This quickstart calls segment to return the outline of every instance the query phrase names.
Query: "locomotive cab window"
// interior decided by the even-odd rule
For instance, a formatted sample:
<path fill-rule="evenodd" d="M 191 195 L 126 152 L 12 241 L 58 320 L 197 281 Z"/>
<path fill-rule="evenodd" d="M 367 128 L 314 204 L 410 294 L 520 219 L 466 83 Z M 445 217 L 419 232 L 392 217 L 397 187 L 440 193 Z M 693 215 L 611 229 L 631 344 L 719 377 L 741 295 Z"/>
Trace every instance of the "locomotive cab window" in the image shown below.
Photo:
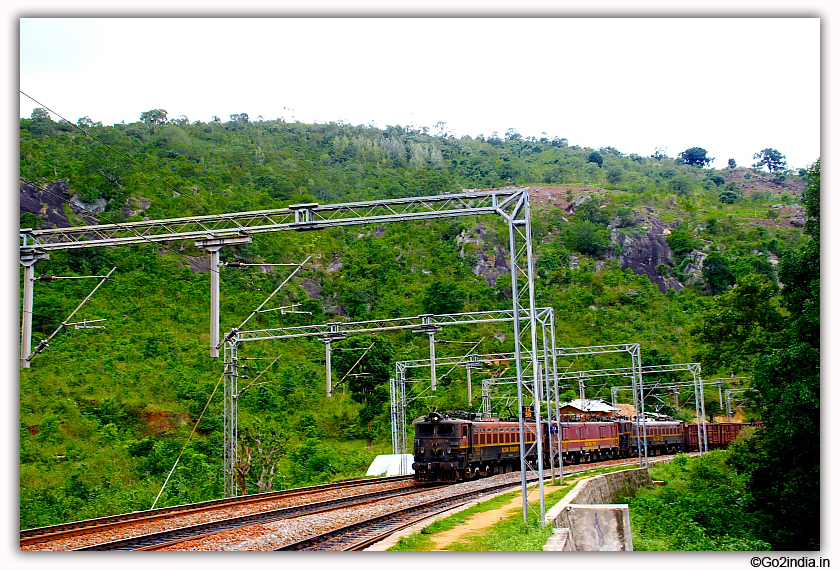
<path fill-rule="evenodd" d="M 454 431 L 454 426 L 450 424 L 438 424 L 437 431 L 438 435 L 443 436 L 453 435 Z"/>
<path fill-rule="evenodd" d="M 434 435 L 434 426 L 427 424 L 421 424 L 417 426 L 418 435 L 426 437 Z"/>

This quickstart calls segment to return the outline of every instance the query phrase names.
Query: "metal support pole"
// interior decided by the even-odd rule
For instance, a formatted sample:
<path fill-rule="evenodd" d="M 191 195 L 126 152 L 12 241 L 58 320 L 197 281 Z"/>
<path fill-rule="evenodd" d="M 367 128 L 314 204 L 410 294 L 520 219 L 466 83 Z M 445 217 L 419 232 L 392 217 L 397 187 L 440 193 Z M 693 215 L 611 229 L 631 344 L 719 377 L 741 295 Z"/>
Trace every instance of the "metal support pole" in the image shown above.
<path fill-rule="evenodd" d="M 326 396 L 331 399 L 332 395 L 332 381 L 331 358 L 331 341 L 328 337 L 327 339 L 323 339 L 325 343 L 325 351 L 326 349 L 325 357 L 326 379 Z"/>
<path fill-rule="evenodd" d="M 548 432 L 547 437 L 549 448 L 549 460 L 552 484 L 555 483 L 555 458 L 556 460 L 555 447 L 552 435 L 552 418 L 550 380 L 549 365 L 549 348 L 545 324 L 541 320 L 542 328 L 543 372 L 543 382 L 540 389 L 544 389 L 546 399 Z M 559 428 L 559 420 L 558 422 L 558 430 Z"/>
<path fill-rule="evenodd" d="M 555 417 L 557 420 L 557 447 L 560 481 L 561 486 L 564 482 L 563 447 L 563 437 L 559 411 L 559 393 L 557 369 L 557 351 L 554 324 L 554 312 L 552 309 L 549 319 L 553 376 L 554 386 L 555 408 Z"/>
<path fill-rule="evenodd" d="M 471 405 L 473 397 L 472 390 L 472 381 L 471 374 L 472 368 L 469 366 L 466 367 L 467 384 L 468 400 L 468 404 Z"/>
<path fill-rule="evenodd" d="M 732 423 L 731 397 L 731 391 L 727 389 L 726 394 L 726 408 L 728 420 L 728 423 Z"/>
<path fill-rule="evenodd" d="M 395 380 L 392 376 L 389 380 L 389 385 L 391 397 L 391 403 L 390 407 L 391 417 L 392 439 L 392 450 L 395 455 L 400 453 L 399 437 L 397 416 L 398 412 L 398 398 L 395 384 Z"/>
<path fill-rule="evenodd" d="M 540 525 L 545 527 L 544 463 L 543 440 L 542 431 L 539 372 L 538 347 L 536 324 L 536 303 L 535 286 L 533 276 L 534 263 L 533 252 L 533 246 L 531 238 L 531 226 L 530 205 L 526 194 L 524 198 L 525 218 L 526 265 L 528 278 L 528 289 L 530 316 L 530 331 L 532 368 L 534 372 L 533 380 L 534 406 L 536 420 L 536 436 L 537 458 L 540 498 Z M 511 255 L 513 259 L 515 250 L 511 249 Z M 514 274 L 514 279 L 518 278 Z"/>
<path fill-rule="evenodd" d="M 32 317 L 34 294 L 34 266 L 36 261 L 34 259 L 29 263 L 24 264 L 21 260 L 24 267 L 23 313 L 21 352 L 20 368 L 30 368 L 30 362 L 28 358 L 31 353 Z"/>
<path fill-rule="evenodd" d="M 472 380 L 472 369 L 480 369 L 482 366 L 481 362 L 474 356 L 470 356 L 468 361 L 466 365 L 465 365 L 467 377 L 468 401 L 471 406 L 472 404 L 473 397 Z"/>
<path fill-rule="evenodd" d="M 20 258 L 20 263 L 24 267 L 23 288 L 23 305 L 21 347 L 20 368 L 30 368 L 32 328 L 32 322 L 34 299 L 34 267 L 37 262 L 43 260 L 49 260 L 49 254 L 37 253 L 35 254 L 22 254 Z"/>
<path fill-rule="evenodd" d="M 644 397 L 643 384 L 641 370 L 641 359 L 639 345 L 635 345 L 631 353 L 631 357 L 633 368 L 634 399 L 636 400 L 637 404 L 636 410 L 637 438 L 641 438 L 642 442 L 637 446 L 639 453 L 640 467 L 648 467 L 646 421 L 643 421 L 644 415 Z M 635 394 L 638 389 L 638 395 Z"/>
<path fill-rule="evenodd" d="M 220 333 L 220 274 L 219 251 L 222 245 L 207 248 L 210 253 L 210 266 L 211 280 L 210 303 L 210 356 L 214 358 L 219 356 L 219 350 L 217 347 L 219 343 Z"/>
<path fill-rule="evenodd" d="M 486 379 L 482 379 L 482 400 L 481 409 L 482 413 L 486 414 L 490 414 L 492 407 L 491 401 L 491 396 L 490 392 L 493 379 L 491 377 Z"/>
<path fill-rule="evenodd" d="M 236 484 L 236 470 L 238 450 L 238 378 L 239 374 L 238 353 L 238 339 L 234 338 L 225 343 L 224 368 L 224 446 L 223 450 L 224 458 L 224 489 L 225 497 L 233 497 L 238 496 L 238 488 Z"/>
<path fill-rule="evenodd" d="M 345 340 L 347 338 L 347 334 L 341 331 L 341 323 L 330 323 L 330 331 L 319 338 L 325 343 L 326 353 L 325 351 L 326 391 L 326 395 L 331 398 L 333 393 L 331 359 L 331 343 L 335 341 Z"/>
<path fill-rule="evenodd" d="M 527 526 L 529 506 L 527 498 L 527 474 L 525 428 L 523 409 L 523 382 L 520 334 L 518 291 L 518 277 L 516 273 L 515 254 L 516 250 L 515 229 L 512 219 L 509 223 L 509 235 L 511 258 L 512 297 L 514 302 L 514 335 L 516 340 L 515 351 L 517 382 L 517 396 L 519 424 L 520 460 L 521 483 L 523 502 L 523 517 Z"/>
<path fill-rule="evenodd" d="M 700 393 L 700 398 L 701 418 L 703 430 L 703 448 L 706 453 L 709 451 L 708 446 L 707 423 L 706 420 L 705 401 L 704 390 L 702 379 L 698 377 L 698 381 Z"/>
<path fill-rule="evenodd" d="M 582 405 L 585 400 L 585 378 L 581 376 L 581 377 L 578 378 L 579 386 L 579 395 Z"/>
<path fill-rule="evenodd" d="M 435 355 L 435 332 L 429 332 L 430 354 L 430 361 L 431 383 L 431 390 L 436 392 L 437 382 L 436 370 Z"/>
<path fill-rule="evenodd" d="M 236 245 L 251 244 L 252 238 L 248 237 L 238 237 L 236 238 L 214 239 L 213 238 L 196 241 L 196 246 L 204 248 L 210 253 L 210 272 L 211 276 L 210 309 L 210 357 L 219 357 L 220 333 L 220 269 L 219 252 L 221 248 L 227 245 Z"/>
<path fill-rule="evenodd" d="M 698 443 L 698 450 L 702 455 L 706 449 L 705 440 L 706 436 L 705 429 L 705 412 L 703 408 L 701 408 L 702 402 L 702 382 L 698 379 L 697 372 L 693 370 L 693 378 L 695 394 L 695 414 L 697 423 Z"/>

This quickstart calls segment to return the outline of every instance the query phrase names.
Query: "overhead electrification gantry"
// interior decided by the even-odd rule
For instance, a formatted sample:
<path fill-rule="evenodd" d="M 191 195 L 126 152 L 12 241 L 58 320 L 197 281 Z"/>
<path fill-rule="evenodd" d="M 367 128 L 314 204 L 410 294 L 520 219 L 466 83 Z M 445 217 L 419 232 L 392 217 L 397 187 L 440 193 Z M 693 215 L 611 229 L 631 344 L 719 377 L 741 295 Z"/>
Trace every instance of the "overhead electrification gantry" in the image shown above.
<path fill-rule="evenodd" d="M 193 239 L 211 250 L 230 243 L 222 240 L 243 240 L 262 233 L 284 231 L 310 231 L 342 226 L 480 215 L 498 215 L 507 222 L 510 256 L 512 306 L 515 343 L 515 355 L 520 415 L 526 396 L 533 406 L 536 416 L 540 417 L 538 341 L 535 315 L 534 264 L 529 196 L 527 187 L 498 190 L 327 205 L 313 203 L 299 204 L 279 209 L 53 229 L 21 230 L 20 259 L 28 277 L 36 261 L 54 250 L 165 242 Z M 22 354 L 30 354 L 31 318 L 26 318 L 28 308 L 31 313 L 33 291 L 24 290 L 24 320 L 22 334 Z M 537 421 L 538 465 L 542 515 L 544 515 L 541 423 Z M 520 447 L 524 517 L 528 519 L 527 484 L 525 451 L 522 443 Z M 210 354 L 218 356 L 218 322 L 212 321 Z M 218 292 L 214 287 L 211 299 L 211 315 L 218 315 Z M 524 441 L 524 421 L 520 419 L 520 441 Z M 530 387 L 522 381 L 530 376 L 534 379 Z"/>

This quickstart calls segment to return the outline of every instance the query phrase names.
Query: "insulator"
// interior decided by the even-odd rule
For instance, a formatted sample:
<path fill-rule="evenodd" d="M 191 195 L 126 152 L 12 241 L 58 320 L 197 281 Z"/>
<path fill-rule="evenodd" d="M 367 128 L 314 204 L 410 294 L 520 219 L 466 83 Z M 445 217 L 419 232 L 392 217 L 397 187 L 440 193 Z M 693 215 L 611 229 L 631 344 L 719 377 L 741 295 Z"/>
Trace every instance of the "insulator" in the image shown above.
<path fill-rule="evenodd" d="M 44 282 L 52 282 L 56 281 L 56 277 L 53 275 L 40 275 L 38 279 L 39 281 Z"/>
<path fill-rule="evenodd" d="M 232 261 L 230 262 L 226 262 L 225 266 L 230 267 L 236 267 L 236 268 L 245 266 L 246 265 L 239 261 Z"/>

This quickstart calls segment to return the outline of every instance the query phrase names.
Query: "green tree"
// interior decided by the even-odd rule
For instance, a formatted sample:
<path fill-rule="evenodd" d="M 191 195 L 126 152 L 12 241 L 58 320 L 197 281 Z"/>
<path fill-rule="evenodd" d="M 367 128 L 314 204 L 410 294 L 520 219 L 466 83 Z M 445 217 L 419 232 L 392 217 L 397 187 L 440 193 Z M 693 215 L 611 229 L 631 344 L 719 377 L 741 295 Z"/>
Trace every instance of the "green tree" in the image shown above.
<path fill-rule="evenodd" d="M 730 266 L 729 260 L 718 252 L 713 252 L 704 260 L 702 272 L 708 288 L 713 295 L 717 295 L 723 292 L 736 282 Z"/>
<path fill-rule="evenodd" d="M 597 164 L 600 168 L 603 164 L 603 157 L 597 152 L 593 151 L 589 156 L 588 158 L 588 162 Z"/>
<path fill-rule="evenodd" d="M 624 179 L 624 170 L 621 168 L 616 168 L 608 168 L 606 176 L 607 181 L 611 184 L 616 185 L 621 183 Z"/>
<path fill-rule="evenodd" d="M 787 166 L 786 157 L 777 150 L 770 148 L 767 148 L 755 153 L 753 158 L 757 160 L 757 162 L 753 164 L 754 167 L 759 168 L 766 166 L 770 172 L 781 170 L 784 170 Z"/>
<path fill-rule="evenodd" d="M 714 159 L 707 156 L 707 150 L 700 147 L 692 147 L 678 154 L 678 158 L 682 160 L 684 164 L 692 166 L 704 167 L 711 163 Z"/>
<path fill-rule="evenodd" d="M 681 174 L 668 181 L 668 186 L 671 191 L 680 196 L 687 197 L 692 195 L 695 179 L 689 176 Z"/>
<path fill-rule="evenodd" d="M 779 266 L 779 277 L 782 284 L 781 304 L 790 314 L 786 318 L 775 307 L 775 284 L 755 275 L 743 277 L 731 291 L 716 298 L 702 320 L 698 334 L 706 344 L 703 361 L 713 372 L 718 365 L 726 365 L 732 370 L 753 370 L 753 399 L 764 426 L 750 439 L 734 448 L 732 464 L 749 478 L 747 488 L 753 499 L 748 505 L 760 522 L 760 538 L 770 543 L 774 550 L 816 550 L 820 548 L 820 188 L 820 160 L 809 168 L 809 183 L 805 195 L 809 241 L 798 250 L 784 256 Z"/>
<path fill-rule="evenodd" d="M 725 178 L 722 175 L 718 174 L 714 174 L 709 177 L 709 179 L 718 187 L 723 186 L 726 182 Z"/>
<path fill-rule="evenodd" d="M 733 169 L 737 167 L 737 164 L 734 158 L 729 158 L 728 161 L 728 165 L 727 163 L 728 168 Z"/>
<path fill-rule="evenodd" d="M 609 246 L 609 241 L 604 230 L 594 223 L 589 221 L 572 221 L 564 228 L 564 244 L 570 249 L 588 255 L 600 257 Z"/>
<path fill-rule="evenodd" d="M 167 111 L 163 109 L 152 109 L 152 110 L 141 113 L 140 118 L 143 122 L 149 125 L 161 125 L 165 124 L 167 117 Z"/>
<path fill-rule="evenodd" d="M 809 168 L 809 181 L 805 196 L 807 219 L 805 230 L 812 238 L 798 250 L 783 257 L 779 272 L 782 285 L 782 304 L 791 314 L 777 344 L 768 346 L 756 363 L 753 387 L 757 394 L 756 402 L 765 426 L 759 433 L 753 450 L 758 452 L 752 461 L 745 462 L 742 467 L 750 476 L 749 490 L 753 493 L 756 507 L 765 520 L 764 537 L 777 550 L 816 550 L 820 548 L 820 187 L 820 160 Z"/>
<path fill-rule="evenodd" d="M 712 373 L 725 369 L 736 371 L 750 370 L 755 360 L 767 347 L 776 342 L 776 335 L 782 330 L 783 320 L 778 301 L 779 286 L 765 277 L 755 274 L 749 274 L 737 280 L 735 287 L 725 293 L 715 297 L 692 331 L 705 346 L 701 350 L 701 361 L 705 370 Z"/>
<path fill-rule="evenodd" d="M 463 312 L 466 295 L 458 284 L 436 281 L 429 285 L 423 297 L 423 309 L 425 313 L 432 314 L 447 314 Z"/>
<path fill-rule="evenodd" d="M 388 338 L 364 335 L 350 337 L 334 355 L 332 361 L 334 369 L 339 378 L 345 378 L 353 400 L 362 405 L 359 415 L 359 420 L 363 427 L 370 451 L 375 433 L 375 422 L 382 420 L 385 405 L 389 400 L 388 383 L 393 370 L 393 363 L 396 352 L 395 346 Z"/>
<path fill-rule="evenodd" d="M 727 204 L 734 204 L 737 200 L 739 196 L 737 193 L 730 190 L 723 190 L 719 195 L 719 202 Z"/>
<path fill-rule="evenodd" d="M 695 249 L 699 249 L 703 243 L 689 231 L 685 229 L 677 229 L 666 237 L 666 241 L 678 259 L 682 259 Z"/>

